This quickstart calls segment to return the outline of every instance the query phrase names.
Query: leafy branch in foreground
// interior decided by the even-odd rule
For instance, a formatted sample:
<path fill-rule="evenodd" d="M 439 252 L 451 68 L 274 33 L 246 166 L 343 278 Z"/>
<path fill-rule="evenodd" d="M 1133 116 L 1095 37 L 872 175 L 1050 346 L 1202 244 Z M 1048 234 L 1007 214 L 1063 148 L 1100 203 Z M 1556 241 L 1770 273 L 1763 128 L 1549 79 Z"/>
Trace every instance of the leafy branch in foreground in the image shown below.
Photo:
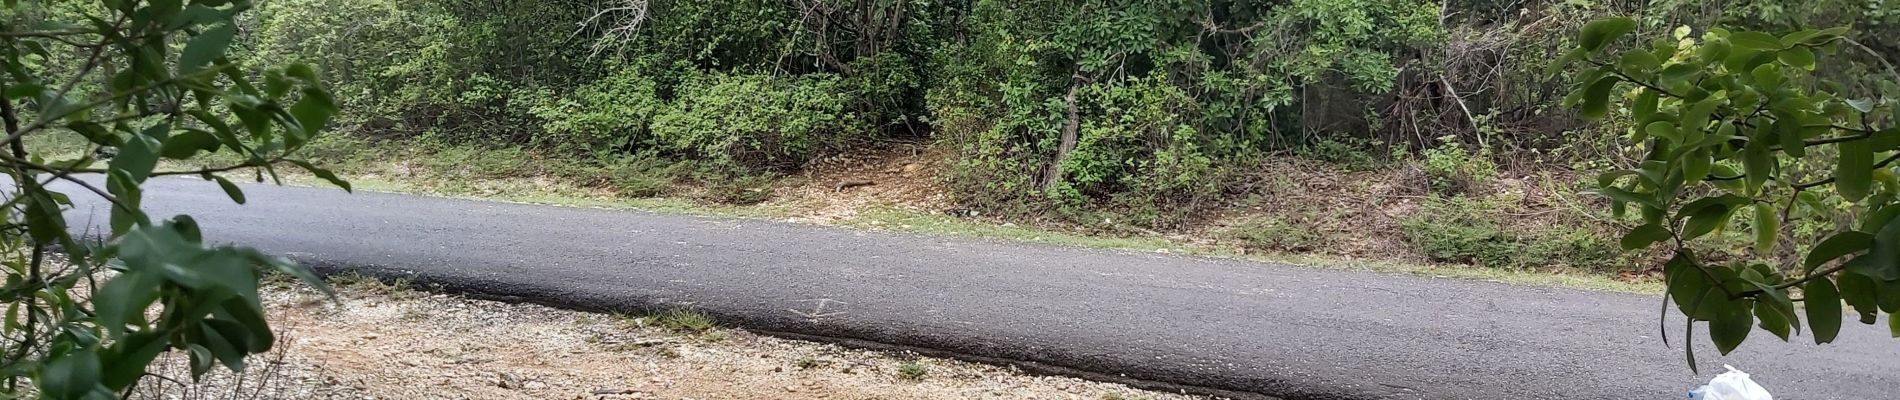
<path fill-rule="evenodd" d="M 1812 78 L 1820 56 L 1834 54 L 1849 29 L 1806 30 L 1777 36 L 1761 32 L 1712 29 L 1695 39 L 1684 28 L 1675 40 L 1662 40 L 1612 56 L 1607 50 L 1637 27 L 1633 19 L 1611 18 L 1594 21 L 1582 29 L 1577 46 L 1552 65 L 1553 74 L 1570 65 L 1586 65 L 1565 103 L 1589 118 L 1629 118 L 1631 142 L 1647 154 L 1639 167 L 1602 174 L 1597 192 L 1609 198 L 1617 214 L 1636 206 L 1641 223 L 1621 238 L 1622 247 L 1633 251 L 1663 244 L 1672 255 L 1663 266 L 1669 300 L 1687 317 L 1691 338 L 1696 321 L 1708 322 L 1708 336 L 1723 354 L 1736 349 L 1756 326 L 1784 340 L 1802 331 L 1802 316 L 1816 344 L 1834 341 L 1842 326 L 1844 300 L 1866 325 L 1876 323 L 1878 314 L 1900 312 L 1900 185 L 1892 171 L 1900 144 L 1900 89 L 1891 81 L 1881 81 L 1875 98 L 1851 98 L 1841 85 Z M 1850 223 L 1817 243 L 1795 243 L 1807 249 L 1805 256 L 1778 262 L 1775 248 L 1783 241 L 1782 228 L 1793 220 L 1841 208 L 1848 209 Z M 1725 264 L 1700 260 L 1689 245 L 1740 219 L 1753 231 L 1755 260 Z M 1685 340 L 1690 367 L 1695 368 L 1694 347 Z M 1892 332 L 1900 338 L 1900 319 L 1889 317 Z"/>
<path fill-rule="evenodd" d="M 145 370 L 161 353 L 185 351 L 195 378 L 219 365 L 239 371 L 248 355 L 270 350 L 275 340 L 259 300 L 258 281 L 263 274 L 282 271 L 323 287 L 307 269 L 249 248 L 206 245 L 195 219 L 182 215 L 156 222 L 142 209 L 143 183 L 159 175 L 194 175 L 216 182 L 237 203 L 244 203 L 242 189 L 216 173 L 253 169 L 275 176 L 280 162 L 302 168 L 347 190 L 350 186 L 330 172 L 293 157 L 320 132 L 337 109 L 312 68 L 300 64 L 253 70 L 227 58 L 238 28 L 233 17 L 252 8 L 248 0 L 137 1 L 101 0 L 96 2 L 8 1 L 0 15 L 0 115 L 6 134 L 0 160 L 12 180 L 3 203 L 5 219 L 0 225 L 0 252 L 7 276 L 0 297 L 8 306 L 0 332 L 0 376 L 10 397 L 61 399 L 117 399 L 129 395 L 141 380 L 154 377 Z M 82 190 L 111 204 L 108 229 L 94 237 L 74 234 L 93 230 L 90 225 L 72 226 L 64 213 L 75 201 L 61 190 Z M 52 135 L 83 136 L 92 151 L 70 154 L 31 148 L 29 138 Z M 243 161 L 198 169 L 160 171 L 161 159 L 184 160 L 226 150 Z M 63 251 L 65 261 L 53 262 L 52 251 Z"/>

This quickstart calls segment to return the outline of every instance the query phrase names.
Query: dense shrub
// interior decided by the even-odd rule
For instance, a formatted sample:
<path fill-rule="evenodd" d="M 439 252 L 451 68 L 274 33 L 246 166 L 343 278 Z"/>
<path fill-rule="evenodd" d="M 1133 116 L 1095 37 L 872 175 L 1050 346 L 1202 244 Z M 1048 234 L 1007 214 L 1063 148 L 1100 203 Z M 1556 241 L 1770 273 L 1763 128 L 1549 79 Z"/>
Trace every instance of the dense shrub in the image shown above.
<path fill-rule="evenodd" d="M 767 75 L 710 73 L 689 79 L 678 87 L 678 99 L 654 117 L 650 128 L 656 144 L 665 149 L 682 152 L 711 165 L 732 167 L 744 170 L 772 170 L 799 166 L 813 154 L 823 149 L 837 146 L 865 133 L 846 109 L 846 98 L 836 91 L 837 78 L 821 74 L 783 79 Z"/>
<path fill-rule="evenodd" d="M 645 70 L 630 67 L 619 69 L 607 76 L 584 85 L 565 95 L 557 97 L 545 89 L 517 94 L 531 105 L 530 112 L 545 123 L 541 124 L 542 131 L 535 136 L 532 144 L 566 150 L 584 150 L 597 152 L 616 149 L 626 149 L 646 139 L 646 129 L 652 118 L 666 106 L 658 97 L 659 86 Z"/>

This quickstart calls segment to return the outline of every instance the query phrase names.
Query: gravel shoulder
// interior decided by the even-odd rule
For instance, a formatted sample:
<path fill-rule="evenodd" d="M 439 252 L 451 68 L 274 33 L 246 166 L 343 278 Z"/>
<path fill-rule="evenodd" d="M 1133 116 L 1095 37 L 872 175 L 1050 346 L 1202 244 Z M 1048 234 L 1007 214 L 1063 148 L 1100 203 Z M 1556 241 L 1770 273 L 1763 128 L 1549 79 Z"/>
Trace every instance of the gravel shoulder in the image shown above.
<path fill-rule="evenodd" d="M 767 337 L 728 327 L 689 331 L 662 316 L 633 317 L 571 311 L 421 292 L 366 279 L 339 280 L 340 302 L 331 302 L 315 291 L 280 282 L 266 293 L 267 306 L 282 340 L 279 349 L 259 357 L 247 374 L 218 373 L 199 385 L 150 383 L 141 398 L 369 399 L 723 399 L 754 398 L 795 399 L 1128 399 L 1185 400 L 1205 398 L 1141 390 L 1072 378 L 1030 375 L 1010 368 L 919 356 L 910 353 L 855 350 L 827 344 Z M 160 369 L 184 380 L 182 359 Z"/>

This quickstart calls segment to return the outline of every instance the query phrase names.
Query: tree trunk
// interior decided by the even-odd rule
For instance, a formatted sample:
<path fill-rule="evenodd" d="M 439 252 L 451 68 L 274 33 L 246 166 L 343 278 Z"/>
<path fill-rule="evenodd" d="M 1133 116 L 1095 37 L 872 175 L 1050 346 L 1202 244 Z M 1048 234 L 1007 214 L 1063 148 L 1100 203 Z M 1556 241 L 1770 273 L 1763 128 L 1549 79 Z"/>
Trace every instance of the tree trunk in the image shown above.
<path fill-rule="evenodd" d="M 1077 144 L 1079 132 L 1079 107 L 1077 97 L 1080 86 L 1085 80 L 1078 74 L 1072 77 L 1072 82 L 1065 97 L 1067 119 L 1062 129 L 1059 146 L 1055 155 L 1049 163 L 1045 165 L 1041 182 L 1041 189 L 1046 190 L 1060 183 L 1062 176 L 1061 165 L 1069 156 Z"/>

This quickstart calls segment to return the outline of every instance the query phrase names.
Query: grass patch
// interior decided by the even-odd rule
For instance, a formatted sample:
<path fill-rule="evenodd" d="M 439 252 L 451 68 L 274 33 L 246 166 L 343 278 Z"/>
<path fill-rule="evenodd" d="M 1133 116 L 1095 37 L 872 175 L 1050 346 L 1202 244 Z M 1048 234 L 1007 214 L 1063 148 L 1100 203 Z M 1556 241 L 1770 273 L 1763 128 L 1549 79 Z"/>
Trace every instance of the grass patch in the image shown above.
<path fill-rule="evenodd" d="M 847 227 L 1067 246 L 1221 257 L 1323 268 L 1383 272 L 1634 293 L 1661 293 L 1661 284 L 1620 282 L 1589 263 L 1602 258 L 1594 254 L 1555 268 L 1471 268 L 1454 257 L 1437 258 L 1446 264 L 1423 264 L 1287 253 L 1243 254 L 1230 247 L 1216 247 L 1178 241 L 1156 235 L 1139 233 L 1121 236 L 1099 236 L 950 216 L 888 206 L 872 206 L 860 209 L 855 216 L 836 222 Z M 360 190 L 551 205 L 617 209 L 706 216 L 775 219 L 803 216 L 804 211 L 773 204 L 738 205 L 710 202 L 702 196 L 639 198 L 616 195 L 564 181 L 516 177 L 471 178 L 476 184 L 442 185 L 441 178 L 427 173 L 406 176 L 363 166 L 369 160 L 401 159 L 401 152 L 376 146 L 369 157 L 343 158 L 348 152 L 334 152 L 345 165 L 336 166 Z M 1287 216 L 1278 221 L 1265 220 L 1229 235 L 1254 236 L 1252 247 L 1297 252 L 1308 243 L 1327 239 L 1297 233 L 1306 220 L 1324 217 L 1316 214 L 1309 217 Z M 1540 233 L 1519 250 L 1550 259 L 1566 259 L 1567 254 L 1592 254 L 1601 242 L 1613 247 L 1614 241 L 1575 232 Z M 669 175 L 663 179 L 678 179 L 682 166 L 637 163 L 621 168 L 642 171 L 643 176 Z M 307 175 L 287 174 L 288 183 L 306 186 L 328 186 L 323 182 Z M 737 181 L 724 190 L 757 193 L 766 183 Z M 656 184 L 635 182 L 626 185 L 635 186 Z M 493 169 L 509 169 L 506 164 Z"/>
<path fill-rule="evenodd" d="M 896 375 L 898 379 L 908 381 L 921 381 L 928 375 L 929 371 L 927 367 L 920 362 L 913 361 L 900 364 L 897 369 Z"/>
<path fill-rule="evenodd" d="M 655 314 L 649 317 L 651 325 L 679 333 L 698 334 L 707 333 L 719 327 L 710 316 L 698 311 L 684 308 L 676 308 Z"/>

